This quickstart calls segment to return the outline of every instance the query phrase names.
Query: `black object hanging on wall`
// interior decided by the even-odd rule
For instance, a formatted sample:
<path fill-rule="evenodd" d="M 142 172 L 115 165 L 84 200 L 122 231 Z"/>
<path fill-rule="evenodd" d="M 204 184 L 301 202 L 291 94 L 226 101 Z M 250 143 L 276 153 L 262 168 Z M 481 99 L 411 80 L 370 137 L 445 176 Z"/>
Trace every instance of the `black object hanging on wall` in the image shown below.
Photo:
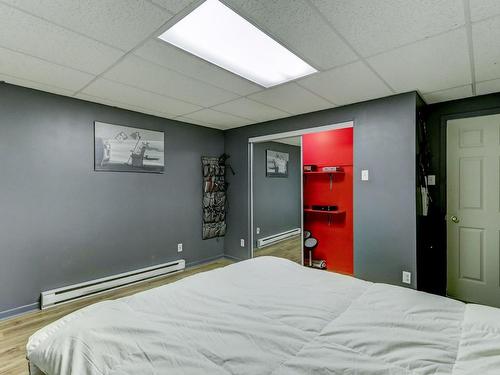
<path fill-rule="evenodd" d="M 221 163 L 221 158 L 215 157 L 202 157 L 203 189 L 203 215 L 202 236 L 203 240 L 218 237 L 224 237 L 226 230 L 226 224 L 225 220 L 226 212 L 226 192 L 227 186 L 225 180 L 225 174 L 226 166 L 224 162 Z"/>

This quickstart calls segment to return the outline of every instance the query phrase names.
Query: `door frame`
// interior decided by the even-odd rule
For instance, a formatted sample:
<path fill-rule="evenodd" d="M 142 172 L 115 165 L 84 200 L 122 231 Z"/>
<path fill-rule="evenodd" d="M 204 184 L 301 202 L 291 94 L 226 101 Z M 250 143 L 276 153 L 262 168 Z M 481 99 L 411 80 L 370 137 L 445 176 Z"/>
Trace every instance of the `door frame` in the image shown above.
<path fill-rule="evenodd" d="M 248 169 L 249 173 L 248 196 L 248 205 L 249 211 L 248 219 L 249 237 L 249 242 L 248 246 L 249 250 L 249 258 L 253 258 L 254 246 L 254 214 L 253 203 L 254 199 L 253 192 L 253 178 L 254 173 L 253 169 L 254 153 L 254 144 L 276 140 L 283 138 L 297 137 L 301 137 L 301 169 L 303 164 L 302 139 L 303 135 L 339 129 L 354 127 L 354 120 L 327 125 L 277 133 L 272 133 L 267 135 L 252 137 L 248 137 Z M 300 207 L 303 208 L 303 174 L 301 173 L 300 185 L 301 197 Z M 303 232 L 303 211 L 301 214 L 301 236 Z M 302 266 L 304 263 L 303 243 L 302 244 Z"/>
<path fill-rule="evenodd" d="M 447 131 L 448 121 L 452 120 L 500 114 L 500 108 L 491 108 L 482 110 L 469 111 L 446 115 L 442 115 L 440 119 L 440 139 L 439 164 L 439 192 L 440 210 L 439 214 L 441 218 L 442 228 L 440 235 L 440 241 L 443 245 L 443 250 L 445 261 L 442 277 L 444 278 L 445 291 L 445 295 L 448 295 L 448 251 L 447 228 Z"/>

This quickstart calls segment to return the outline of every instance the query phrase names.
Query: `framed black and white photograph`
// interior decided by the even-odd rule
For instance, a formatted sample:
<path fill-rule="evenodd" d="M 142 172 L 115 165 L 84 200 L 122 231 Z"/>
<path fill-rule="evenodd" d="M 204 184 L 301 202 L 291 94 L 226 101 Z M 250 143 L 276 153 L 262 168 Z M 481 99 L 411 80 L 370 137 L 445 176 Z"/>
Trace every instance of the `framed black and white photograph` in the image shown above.
<path fill-rule="evenodd" d="M 288 173 L 289 153 L 282 152 L 270 150 L 266 150 L 266 177 L 288 177 Z"/>
<path fill-rule="evenodd" d="M 165 166 L 164 154 L 165 150 L 164 141 L 164 132 L 125 126 L 109 124 L 100 122 L 94 122 L 94 144 L 95 158 L 94 167 L 96 171 L 134 172 L 151 173 L 163 173 Z"/>

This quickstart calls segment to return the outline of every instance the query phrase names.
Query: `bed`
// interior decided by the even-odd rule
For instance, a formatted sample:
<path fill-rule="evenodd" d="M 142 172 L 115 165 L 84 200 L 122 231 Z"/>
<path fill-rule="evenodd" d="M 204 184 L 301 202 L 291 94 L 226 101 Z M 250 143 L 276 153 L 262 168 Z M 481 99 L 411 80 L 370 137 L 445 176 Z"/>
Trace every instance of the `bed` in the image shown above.
<path fill-rule="evenodd" d="M 274 375 L 307 374 L 379 374 L 383 375 L 410 374 L 500 374 L 500 309 L 469 304 L 396 286 L 368 282 L 338 274 L 302 267 L 290 261 L 272 257 L 260 257 L 197 275 L 125 298 L 97 303 L 66 316 L 35 333 L 26 346 L 32 375 L 76 374 L 80 375 L 167 374 L 270 374 Z"/>

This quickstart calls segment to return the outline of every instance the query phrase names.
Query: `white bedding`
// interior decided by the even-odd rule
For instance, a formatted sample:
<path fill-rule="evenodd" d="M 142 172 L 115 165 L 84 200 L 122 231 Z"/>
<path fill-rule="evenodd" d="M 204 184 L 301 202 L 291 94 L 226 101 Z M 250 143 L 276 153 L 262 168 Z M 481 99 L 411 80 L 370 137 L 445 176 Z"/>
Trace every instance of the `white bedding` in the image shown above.
<path fill-rule="evenodd" d="M 449 299 L 389 285 L 371 283 L 338 274 L 305 268 L 286 260 L 272 257 L 260 257 L 212 271 L 192 276 L 177 282 L 114 301 L 101 302 L 73 313 L 40 330 L 31 337 L 27 346 L 28 357 L 34 370 L 50 375 L 61 374 L 104 374 L 108 375 L 129 374 L 243 374 L 274 375 L 307 374 L 455 374 L 500 374 L 500 310 L 477 305 L 469 305 Z"/>

